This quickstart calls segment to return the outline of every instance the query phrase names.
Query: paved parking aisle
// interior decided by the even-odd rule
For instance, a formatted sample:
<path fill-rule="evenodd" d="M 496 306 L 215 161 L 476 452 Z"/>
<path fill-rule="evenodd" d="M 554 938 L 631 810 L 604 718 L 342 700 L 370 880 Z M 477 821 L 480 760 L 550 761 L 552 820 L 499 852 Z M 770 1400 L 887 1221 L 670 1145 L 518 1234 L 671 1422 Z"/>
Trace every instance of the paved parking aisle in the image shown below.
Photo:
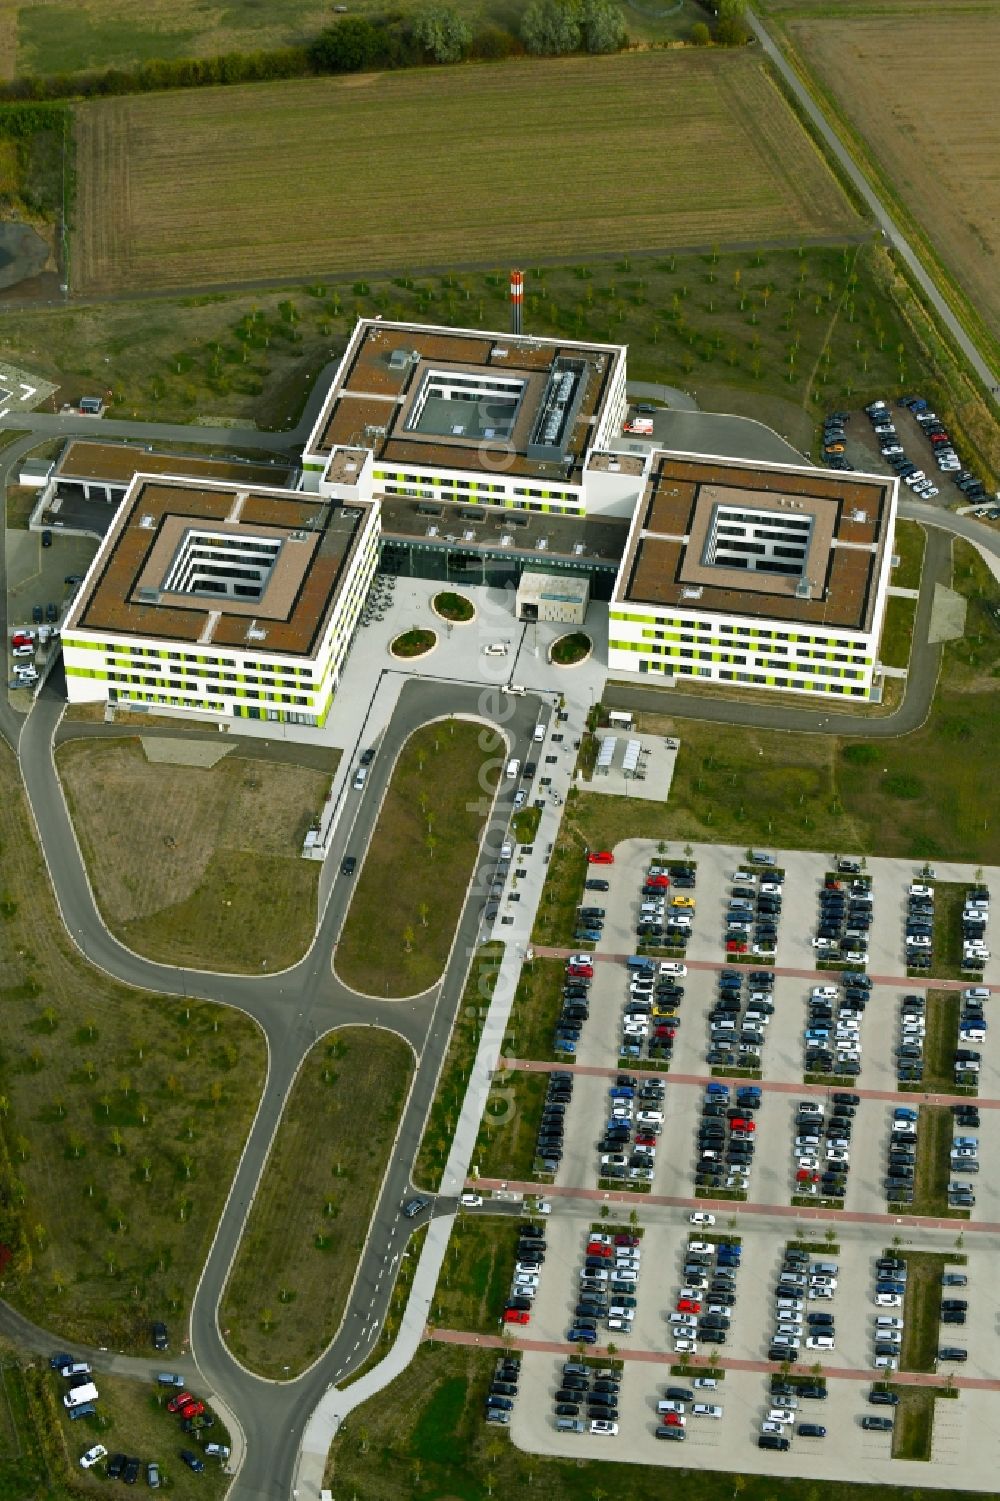
<path fill-rule="evenodd" d="M 696 1151 L 696 1134 L 703 1092 L 697 1085 L 670 1083 L 668 1078 L 664 1108 L 665 1120 L 657 1151 L 656 1174 L 652 1189 L 654 1194 L 689 1198 L 693 1193 L 693 1168 Z M 657 1259 L 657 1266 L 663 1264 Z"/>
<path fill-rule="evenodd" d="M 796 1097 L 790 1094 L 763 1093 L 761 1107 L 756 1113 L 755 1151 L 751 1173 L 750 1197 L 755 1203 L 789 1204 L 793 1188 L 794 1169 L 792 1151 Z"/>
<path fill-rule="evenodd" d="M 884 1183 L 893 1106 L 887 1102 L 862 1098 L 854 1118 L 851 1140 L 851 1160 L 845 1204 L 846 1210 L 866 1213 L 884 1213 L 886 1206 Z"/>
<path fill-rule="evenodd" d="M 577 1074 L 574 1079 L 573 1094 L 565 1117 L 564 1154 L 554 1181 L 559 1186 L 597 1187 L 598 1157 L 596 1146 L 606 1114 L 608 1079 L 595 1076 Z"/>
<path fill-rule="evenodd" d="M 875 860 L 870 863 L 869 872 L 872 878 L 873 924 L 869 936 L 869 971 L 874 974 L 905 975 L 906 969 L 903 948 L 907 888 L 913 877 L 910 873 L 911 867 L 903 862 Z"/>
<path fill-rule="evenodd" d="M 605 1067 L 614 1067 L 617 1061 L 622 1019 L 622 1009 L 627 993 L 626 969 L 623 964 L 599 963 L 594 965 L 594 977 L 589 993 L 589 1018 L 583 1028 L 574 1062 L 586 1065 Z"/>
<path fill-rule="evenodd" d="M 802 851 L 778 852 L 777 862 L 786 872 L 782 895 L 782 910 L 778 928 L 776 962 L 780 967 L 801 968 L 814 968 L 817 955 L 810 942 L 815 934 L 818 894 L 828 862 L 824 856 Z"/>
<path fill-rule="evenodd" d="M 912 992 L 895 987 L 875 985 L 870 992 L 862 1023 L 862 1071 L 857 1083 L 865 1089 L 894 1091 L 898 1088 L 895 1064 L 895 1049 L 899 1045 L 900 1031 L 900 1007 L 903 995 L 910 993 L 923 993 L 914 986 Z"/>
<path fill-rule="evenodd" d="M 763 1057 L 765 1079 L 800 1084 L 803 1077 L 803 1032 L 806 1020 L 806 999 L 809 989 L 808 982 L 798 978 L 777 976 L 775 980 L 773 998 L 775 1010 L 768 1028 Z"/>

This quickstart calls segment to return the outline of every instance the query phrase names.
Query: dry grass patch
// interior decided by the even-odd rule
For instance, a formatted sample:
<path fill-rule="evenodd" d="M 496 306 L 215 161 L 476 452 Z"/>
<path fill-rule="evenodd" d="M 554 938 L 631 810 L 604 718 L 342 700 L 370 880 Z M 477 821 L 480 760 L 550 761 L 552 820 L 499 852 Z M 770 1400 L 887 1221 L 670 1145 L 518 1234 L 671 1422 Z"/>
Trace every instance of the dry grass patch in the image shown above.
<path fill-rule="evenodd" d="M 221 1306 L 221 1322 L 232 1352 L 255 1372 L 272 1378 L 294 1377 L 319 1355 L 338 1330 L 365 1240 L 412 1075 L 413 1051 L 399 1038 L 385 1031 L 351 1028 L 319 1041 L 306 1059 L 289 1098 Z"/>
<path fill-rule="evenodd" d="M 491 804 L 503 743 L 498 735 L 478 724 L 451 719 L 423 726 L 408 739 L 396 762 L 336 951 L 336 970 L 342 981 L 363 994 L 399 997 L 421 993 L 439 979 L 447 962 Z"/>
<path fill-rule="evenodd" d="M 249 1019 L 224 1007 L 129 990 L 85 964 L 65 935 L 27 813 L 12 755 L 2 746 L 0 760 L 0 1241 L 15 1253 L 3 1270 L 4 1296 L 37 1323 L 88 1343 L 149 1350 L 149 1319 L 163 1317 L 178 1331 L 189 1306 L 262 1085 L 265 1057 L 261 1036 Z"/>
<path fill-rule="evenodd" d="M 247 972 L 282 969 L 302 957 L 315 927 L 318 865 L 301 859 L 302 840 L 329 787 L 329 774 L 308 767 L 228 755 L 211 768 L 147 761 L 139 738 L 71 741 L 58 747 L 57 764 L 101 912 L 112 931 L 132 948 L 154 959 L 199 968 Z"/>
<path fill-rule="evenodd" d="M 572 224 L 574 254 L 773 237 L 809 237 L 858 229 L 858 221 L 826 166 L 755 55 L 651 52 L 639 54 L 437 69 L 169 93 L 85 103 L 77 111 L 78 182 L 73 243 L 74 280 L 78 291 L 179 286 L 449 263 L 507 264 L 509 255 L 545 256 L 560 239 L 559 226 Z M 635 150 L 635 121 L 642 119 L 642 192 L 632 172 L 603 173 L 601 192 L 594 193 L 594 163 L 625 158 Z"/>

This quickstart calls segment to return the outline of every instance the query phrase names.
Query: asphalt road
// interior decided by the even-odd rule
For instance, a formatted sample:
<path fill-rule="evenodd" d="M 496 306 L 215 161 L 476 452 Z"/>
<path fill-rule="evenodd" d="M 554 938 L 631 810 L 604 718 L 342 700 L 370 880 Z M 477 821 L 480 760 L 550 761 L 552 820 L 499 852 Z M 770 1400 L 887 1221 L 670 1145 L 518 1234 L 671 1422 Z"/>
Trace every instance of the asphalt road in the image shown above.
<path fill-rule="evenodd" d="M 879 228 L 893 248 L 905 262 L 927 301 L 995 402 L 1000 391 L 1000 379 L 946 299 L 863 172 L 858 166 L 799 75 L 790 64 L 756 15 L 748 10 L 747 20 L 765 53 L 815 128 L 826 147 L 872 213 Z"/>

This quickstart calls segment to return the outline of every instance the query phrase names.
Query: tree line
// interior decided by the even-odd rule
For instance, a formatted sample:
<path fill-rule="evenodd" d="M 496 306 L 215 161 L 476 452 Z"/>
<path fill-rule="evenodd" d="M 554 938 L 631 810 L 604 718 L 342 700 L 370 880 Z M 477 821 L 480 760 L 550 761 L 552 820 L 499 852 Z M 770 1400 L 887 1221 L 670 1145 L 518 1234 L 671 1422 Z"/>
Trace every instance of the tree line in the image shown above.
<path fill-rule="evenodd" d="M 203 58 L 153 59 L 135 65 L 52 75 L 21 75 L 0 85 L 0 101 L 27 104 L 366 71 L 454 63 L 467 59 L 494 60 L 523 55 L 550 56 L 576 53 L 607 54 L 623 49 L 629 43 L 625 18 L 616 0 L 528 0 L 515 32 L 492 22 L 474 31 L 460 11 L 446 4 L 431 4 L 407 17 L 344 16 L 303 45 L 243 52 L 229 52 Z M 712 33 L 703 22 L 692 27 L 692 42 L 745 43 L 748 34 L 741 15 L 746 0 L 718 0 L 717 19 Z M 21 114 L 16 134 L 44 128 L 41 118 L 28 130 L 29 115 Z M 14 128 L 0 124 L 0 134 L 16 133 Z"/>

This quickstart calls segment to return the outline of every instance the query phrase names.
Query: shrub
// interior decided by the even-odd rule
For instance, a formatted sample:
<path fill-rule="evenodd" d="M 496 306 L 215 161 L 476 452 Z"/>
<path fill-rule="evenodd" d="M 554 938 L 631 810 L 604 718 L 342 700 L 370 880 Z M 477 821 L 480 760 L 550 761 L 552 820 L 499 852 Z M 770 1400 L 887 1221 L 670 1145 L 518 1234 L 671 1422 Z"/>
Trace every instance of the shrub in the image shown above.
<path fill-rule="evenodd" d="M 697 22 L 692 26 L 690 36 L 691 42 L 696 46 L 709 46 L 711 39 L 711 35 L 708 26 L 703 22 Z"/>
<path fill-rule="evenodd" d="M 879 753 L 877 747 L 863 742 L 850 744 L 844 747 L 842 754 L 843 760 L 849 764 L 857 766 L 865 766 L 873 764 L 878 759 Z"/>
<path fill-rule="evenodd" d="M 524 53 L 523 43 L 516 37 L 498 25 L 488 25 L 475 35 L 472 46 L 472 55 L 485 60 L 500 60 Z"/>
<path fill-rule="evenodd" d="M 744 20 L 738 15 L 720 17 L 715 29 L 715 40 L 717 44 L 724 46 L 742 46 L 746 44 L 750 35 L 749 29 Z"/>
<path fill-rule="evenodd" d="M 387 60 L 389 52 L 388 38 L 385 32 L 366 18 L 358 16 L 343 19 L 318 34 L 309 47 L 309 59 L 313 67 L 322 72 L 351 72 L 377 66 Z"/>

